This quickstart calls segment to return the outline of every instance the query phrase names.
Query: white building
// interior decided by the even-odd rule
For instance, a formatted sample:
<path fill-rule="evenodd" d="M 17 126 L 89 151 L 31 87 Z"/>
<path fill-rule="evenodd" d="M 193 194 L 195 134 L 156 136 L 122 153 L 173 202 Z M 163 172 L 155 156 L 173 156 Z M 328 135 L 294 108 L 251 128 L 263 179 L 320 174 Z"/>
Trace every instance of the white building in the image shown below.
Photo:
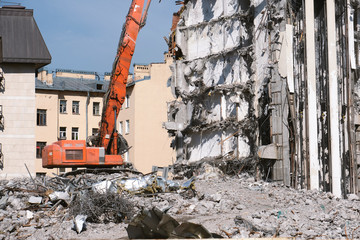
<path fill-rule="evenodd" d="M 0 177 L 5 178 L 23 176 L 29 176 L 25 165 L 31 173 L 35 173 L 35 156 L 36 152 L 35 137 L 36 116 L 35 87 L 35 73 L 37 69 L 51 63 L 51 56 L 33 17 L 33 10 L 29 10 L 18 6 L 13 7 L 6 7 L 0 8 L 0 65 L 1 69 L 0 88 L 0 145 L 1 152 L 0 173 Z"/>

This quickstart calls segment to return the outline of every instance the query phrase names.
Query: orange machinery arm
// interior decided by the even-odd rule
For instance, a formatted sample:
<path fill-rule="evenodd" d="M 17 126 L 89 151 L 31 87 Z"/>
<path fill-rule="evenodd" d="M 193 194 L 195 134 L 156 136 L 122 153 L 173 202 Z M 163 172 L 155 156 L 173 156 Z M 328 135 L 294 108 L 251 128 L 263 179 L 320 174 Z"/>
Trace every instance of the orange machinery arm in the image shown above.
<path fill-rule="evenodd" d="M 126 94 L 126 87 L 129 70 L 136 43 L 137 37 L 140 30 L 145 24 L 147 13 L 151 0 L 148 0 L 143 14 L 145 0 L 133 0 L 126 19 L 120 39 L 116 57 L 115 58 L 113 66 L 109 89 L 105 97 L 101 123 L 100 122 L 99 141 L 99 146 L 104 147 L 107 154 L 117 154 L 117 145 L 116 120 L 121 106 L 124 102 Z"/>

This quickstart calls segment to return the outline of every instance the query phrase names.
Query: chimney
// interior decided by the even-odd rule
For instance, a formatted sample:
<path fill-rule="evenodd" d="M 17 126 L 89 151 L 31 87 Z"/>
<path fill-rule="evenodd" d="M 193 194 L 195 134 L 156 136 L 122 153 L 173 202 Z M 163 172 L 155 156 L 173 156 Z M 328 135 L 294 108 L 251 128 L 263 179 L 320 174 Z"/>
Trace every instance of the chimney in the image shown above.
<path fill-rule="evenodd" d="M 48 70 L 46 70 L 42 68 L 40 70 L 39 68 L 38 77 L 37 75 L 38 80 L 39 80 L 43 83 L 47 85 L 53 85 L 53 75 L 52 73 L 48 73 Z"/>
<path fill-rule="evenodd" d="M 37 75 L 38 80 L 39 80 L 43 83 L 47 82 L 46 81 L 46 77 L 47 71 L 45 69 L 41 68 L 40 70 L 39 68 L 38 77 Z"/>
<path fill-rule="evenodd" d="M 46 72 L 46 85 L 48 85 L 52 86 L 53 84 L 53 74 L 51 73 Z"/>

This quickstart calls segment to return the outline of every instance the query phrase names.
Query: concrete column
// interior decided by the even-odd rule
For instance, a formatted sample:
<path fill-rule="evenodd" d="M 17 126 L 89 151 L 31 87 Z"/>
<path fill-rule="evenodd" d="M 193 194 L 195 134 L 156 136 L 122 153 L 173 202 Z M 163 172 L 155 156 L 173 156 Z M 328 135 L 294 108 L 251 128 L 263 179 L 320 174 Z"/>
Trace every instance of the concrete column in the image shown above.
<path fill-rule="evenodd" d="M 327 15 L 327 19 L 328 55 L 329 81 L 329 100 L 330 108 L 329 106 L 330 134 L 330 155 L 331 169 L 332 189 L 332 193 L 336 196 L 341 197 L 341 170 L 340 145 L 339 134 L 340 136 L 339 127 L 339 115 L 338 92 L 337 69 L 336 39 L 336 33 L 335 10 L 335 0 L 326 0 Z"/>
<path fill-rule="evenodd" d="M 319 171 L 318 150 L 318 142 L 317 111 L 316 85 L 315 52 L 315 40 L 314 23 L 315 25 L 314 16 L 314 0 L 305 0 L 306 36 L 306 48 L 307 84 L 307 131 L 309 160 L 310 174 L 310 189 L 319 189 L 319 179 L 318 175 Z"/>

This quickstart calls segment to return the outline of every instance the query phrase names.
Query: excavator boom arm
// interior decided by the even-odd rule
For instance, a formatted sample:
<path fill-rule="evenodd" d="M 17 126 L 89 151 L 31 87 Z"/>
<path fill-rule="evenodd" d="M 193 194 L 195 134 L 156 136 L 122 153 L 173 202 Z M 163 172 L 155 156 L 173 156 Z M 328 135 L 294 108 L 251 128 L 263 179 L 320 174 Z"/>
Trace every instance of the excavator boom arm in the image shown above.
<path fill-rule="evenodd" d="M 116 120 L 122 104 L 124 103 L 126 94 L 126 85 L 130 66 L 133 54 L 135 49 L 137 37 L 140 30 L 145 24 L 147 13 L 151 0 L 147 0 L 146 7 L 144 11 L 145 0 L 133 0 L 130 7 L 122 32 L 119 42 L 117 53 L 114 61 L 109 88 L 104 100 L 104 105 L 102 115 L 102 119 L 100 125 L 100 129 L 99 133 L 100 137 L 99 146 L 104 147 L 106 152 L 109 154 L 116 154 L 116 149 L 112 148 L 110 144 L 112 140 L 112 136 L 116 127 Z"/>

